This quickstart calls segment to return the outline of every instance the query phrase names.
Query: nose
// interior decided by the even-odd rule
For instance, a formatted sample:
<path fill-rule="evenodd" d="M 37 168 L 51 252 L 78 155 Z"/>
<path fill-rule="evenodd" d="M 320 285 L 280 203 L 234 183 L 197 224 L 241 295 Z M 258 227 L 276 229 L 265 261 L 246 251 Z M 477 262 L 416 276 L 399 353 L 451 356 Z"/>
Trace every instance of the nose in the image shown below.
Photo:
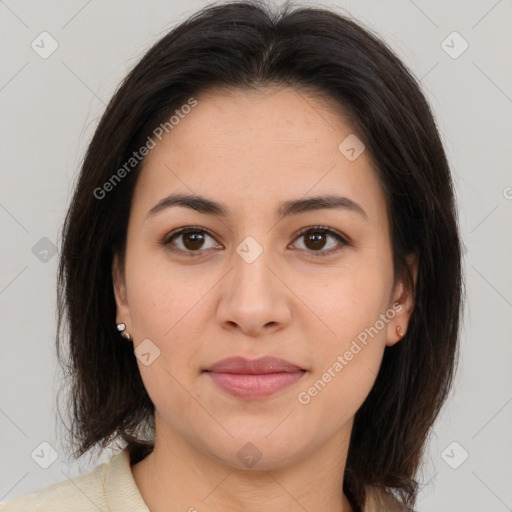
<path fill-rule="evenodd" d="M 271 333 L 281 329 L 287 325 L 292 317 L 289 298 L 292 294 L 283 282 L 283 276 L 279 276 L 278 267 L 264 251 L 256 260 L 249 263 L 237 254 L 234 255 L 234 267 L 222 282 L 221 297 L 217 311 L 217 319 L 222 328 L 235 331 L 239 330 L 249 336 L 256 337 Z"/>

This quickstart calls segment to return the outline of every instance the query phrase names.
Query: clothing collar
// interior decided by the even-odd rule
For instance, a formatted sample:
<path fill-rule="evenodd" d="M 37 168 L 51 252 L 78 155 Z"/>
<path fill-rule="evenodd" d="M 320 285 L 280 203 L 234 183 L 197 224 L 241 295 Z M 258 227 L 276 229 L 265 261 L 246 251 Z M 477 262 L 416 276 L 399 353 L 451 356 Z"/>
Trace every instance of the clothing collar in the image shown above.
<path fill-rule="evenodd" d="M 107 471 L 105 477 L 105 493 L 109 509 L 113 512 L 121 511 L 124 512 L 150 512 L 142 497 L 134 479 L 130 464 L 130 456 L 126 447 L 122 452 L 114 456 L 108 464 Z"/>

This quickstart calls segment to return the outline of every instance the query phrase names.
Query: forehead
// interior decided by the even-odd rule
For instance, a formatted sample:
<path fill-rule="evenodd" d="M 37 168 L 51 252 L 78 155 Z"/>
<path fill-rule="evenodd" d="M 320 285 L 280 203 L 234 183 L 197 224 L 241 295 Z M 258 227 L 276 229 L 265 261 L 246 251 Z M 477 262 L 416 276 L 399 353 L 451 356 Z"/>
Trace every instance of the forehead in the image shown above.
<path fill-rule="evenodd" d="M 375 173 L 365 152 L 352 161 L 348 159 L 338 146 L 354 132 L 340 106 L 333 100 L 292 88 L 270 87 L 262 90 L 213 89 L 196 96 L 197 105 L 179 120 L 146 157 L 135 193 L 137 202 L 142 201 L 149 208 L 165 195 L 173 192 L 194 193 L 210 196 L 214 195 L 218 201 L 236 206 L 238 201 L 252 202 L 260 208 L 267 202 L 275 202 L 303 196 L 336 193 L 350 197 L 364 206 L 369 216 L 382 215 L 385 208 L 384 196 Z"/>

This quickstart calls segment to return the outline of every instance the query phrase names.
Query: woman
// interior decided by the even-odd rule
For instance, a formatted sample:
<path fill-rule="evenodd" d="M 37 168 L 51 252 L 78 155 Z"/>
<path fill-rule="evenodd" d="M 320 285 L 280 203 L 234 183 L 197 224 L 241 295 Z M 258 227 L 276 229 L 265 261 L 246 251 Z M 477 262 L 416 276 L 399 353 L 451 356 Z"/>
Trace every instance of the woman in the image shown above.
<path fill-rule="evenodd" d="M 431 110 L 414 77 L 382 41 L 352 20 L 325 9 L 284 7 L 279 13 L 255 1 L 208 6 L 171 31 L 151 48 L 125 79 L 108 106 L 90 144 L 65 223 L 59 273 L 59 334 L 68 320 L 69 360 L 64 357 L 64 336 L 59 337 L 58 356 L 70 375 L 71 443 L 76 457 L 118 441 L 121 452 L 92 472 L 9 502 L 0 510 L 98 510 L 278 511 L 318 510 L 338 512 L 413 510 L 419 486 L 415 479 L 428 434 L 450 389 L 456 361 L 462 282 L 460 245 L 450 171 Z"/>

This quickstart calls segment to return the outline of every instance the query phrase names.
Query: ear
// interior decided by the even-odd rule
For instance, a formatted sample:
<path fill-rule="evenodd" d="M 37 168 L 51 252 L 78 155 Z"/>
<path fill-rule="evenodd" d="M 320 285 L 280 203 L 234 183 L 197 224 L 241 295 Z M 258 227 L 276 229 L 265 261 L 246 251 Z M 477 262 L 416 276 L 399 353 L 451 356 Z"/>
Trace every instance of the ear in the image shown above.
<path fill-rule="evenodd" d="M 410 317 L 414 308 L 415 300 L 415 292 L 417 279 L 419 260 L 419 253 L 411 253 L 406 256 L 406 261 L 412 281 L 412 287 L 405 277 L 398 282 L 395 288 L 392 302 L 389 306 L 396 312 L 394 316 L 387 325 L 386 346 L 391 346 L 400 341 L 407 331 Z M 397 333 L 397 327 L 399 327 L 399 331 Z"/>
<path fill-rule="evenodd" d="M 113 258 L 112 269 L 112 275 L 113 287 L 116 305 L 116 323 L 125 323 L 127 332 L 131 332 L 131 318 L 127 299 L 126 286 L 124 275 L 124 268 L 117 253 Z"/>

